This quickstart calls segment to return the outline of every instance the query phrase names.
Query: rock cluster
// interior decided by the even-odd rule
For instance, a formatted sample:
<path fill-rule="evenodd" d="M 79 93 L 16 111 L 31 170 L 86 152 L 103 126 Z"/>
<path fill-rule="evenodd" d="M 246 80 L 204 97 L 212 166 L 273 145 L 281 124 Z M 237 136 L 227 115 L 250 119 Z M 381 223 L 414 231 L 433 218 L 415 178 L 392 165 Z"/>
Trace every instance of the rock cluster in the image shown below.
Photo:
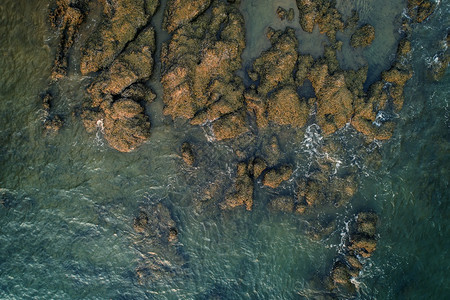
<path fill-rule="evenodd" d="M 226 4 L 215 0 L 210 6 L 210 1 L 170 1 L 174 5 L 169 5 L 166 12 L 164 23 L 168 31 L 173 31 L 172 39 L 163 45 L 161 57 L 162 65 L 162 76 L 161 81 L 164 91 L 164 114 L 169 115 L 174 119 L 179 118 L 189 119 L 192 125 L 210 124 L 214 135 L 217 140 L 230 139 L 248 131 L 243 101 L 243 93 L 244 87 L 241 79 L 235 73 L 241 66 L 241 57 L 245 44 L 245 36 L 244 21 L 237 4 Z"/>
<path fill-rule="evenodd" d="M 95 131 L 100 122 L 104 136 L 110 146 L 121 152 L 129 152 L 148 140 L 150 133 L 150 122 L 145 112 L 145 105 L 154 99 L 155 95 L 142 83 L 150 78 L 154 64 L 153 57 L 156 48 L 154 30 L 148 24 L 160 1 L 142 0 L 115 0 L 102 3 L 103 7 L 103 14 L 101 22 L 82 48 L 81 65 L 81 74 L 88 74 L 94 72 L 99 72 L 94 80 L 87 90 L 92 100 L 86 103 L 81 116 L 88 131 Z"/>
<path fill-rule="evenodd" d="M 352 226 L 349 238 L 344 250 L 344 255 L 336 259 L 329 277 L 329 287 L 331 290 L 343 288 L 348 291 L 354 291 L 355 287 L 350 279 L 358 277 L 359 273 L 362 269 L 366 258 L 370 257 L 376 248 L 376 229 L 378 221 L 378 216 L 372 212 L 360 212 L 356 217 L 356 221 Z"/>

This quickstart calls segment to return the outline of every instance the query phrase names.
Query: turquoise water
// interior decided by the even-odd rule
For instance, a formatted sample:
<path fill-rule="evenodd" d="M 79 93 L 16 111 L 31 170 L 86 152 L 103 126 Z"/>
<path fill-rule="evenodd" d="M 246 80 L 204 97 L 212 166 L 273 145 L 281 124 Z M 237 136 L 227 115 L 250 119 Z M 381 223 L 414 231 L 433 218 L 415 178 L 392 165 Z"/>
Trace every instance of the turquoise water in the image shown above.
<path fill-rule="evenodd" d="M 273 193 L 257 183 L 254 211 L 236 210 L 228 213 L 198 206 L 203 189 L 214 181 L 228 183 L 236 162 L 231 144 L 210 142 L 202 129 L 161 117 L 162 103 L 160 98 L 148 107 L 153 127 L 150 141 L 134 152 L 125 154 L 110 149 L 99 136 L 87 134 L 78 118 L 71 115 L 72 110 L 84 100 L 84 89 L 92 79 L 78 74 L 75 66 L 55 88 L 55 111 L 64 116 L 65 124 L 58 135 L 43 136 L 41 127 L 43 115 L 38 95 L 47 89 L 57 36 L 46 24 L 48 0 L 1 0 L 0 5 L 0 171 L 0 191 L 4 204 L 0 206 L 0 299 L 316 299 L 317 292 L 308 283 L 314 276 L 328 273 L 339 247 L 340 238 L 346 224 L 359 209 L 374 209 L 380 217 L 377 249 L 366 265 L 358 284 L 357 299 L 443 299 L 449 296 L 449 188 L 450 152 L 449 71 L 440 82 L 431 82 L 426 75 L 427 65 L 441 49 L 440 43 L 450 26 L 448 1 L 441 1 L 434 15 L 426 23 L 413 26 L 411 59 L 415 76 L 406 84 L 404 108 L 398 116 L 398 124 L 392 139 L 381 145 L 382 167 L 377 170 L 360 167 L 359 190 L 348 206 L 335 212 L 337 228 L 330 236 L 320 241 L 312 241 L 305 233 L 310 221 L 305 217 L 268 211 L 266 204 Z M 185 263 L 174 264 L 175 273 L 141 284 L 134 273 L 146 251 L 156 251 L 133 231 L 133 220 L 139 209 L 161 201 L 170 208 L 179 230 L 179 255 Z M 377 37 L 373 45 L 359 55 L 356 64 L 368 61 L 375 79 L 390 62 L 390 53 L 397 40 L 393 25 L 395 17 L 401 13 L 400 1 L 356 1 L 362 18 L 389 34 Z M 274 6 L 295 7 L 295 1 L 265 1 L 265 5 L 257 6 L 258 1 L 241 1 L 247 24 L 248 47 L 244 55 L 244 62 L 250 62 L 269 46 L 263 34 L 266 26 L 285 26 L 275 19 Z M 301 176 L 310 158 L 305 137 L 309 132 L 301 132 L 291 141 L 287 132 L 279 140 L 297 169 L 294 176 Z M 178 155 L 180 144 L 188 139 L 202 156 L 195 169 L 184 168 Z M 307 54 L 319 50 L 314 42 L 322 37 L 310 38 L 298 47 Z M 352 133 L 344 131 L 337 137 L 352 144 Z M 341 63 L 353 67 L 348 59 L 342 56 Z M 293 21 L 299 38 L 304 34 Z M 287 182 L 284 192 L 288 193 L 293 182 Z M 160 94 L 157 82 L 151 82 L 152 87 Z M 380 4 L 390 5 L 392 12 Z M 262 14 L 268 18 L 253 18 Z"/>

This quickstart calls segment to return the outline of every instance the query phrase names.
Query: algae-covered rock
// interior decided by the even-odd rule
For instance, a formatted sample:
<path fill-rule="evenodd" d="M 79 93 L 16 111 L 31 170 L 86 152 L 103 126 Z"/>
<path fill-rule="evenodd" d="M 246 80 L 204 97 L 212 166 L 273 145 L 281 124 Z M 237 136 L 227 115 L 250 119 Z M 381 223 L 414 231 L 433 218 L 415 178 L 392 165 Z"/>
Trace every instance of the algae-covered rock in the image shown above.
<path fill-rule="evenodd" d="M 121 152 L 128 152 L 134 149 L 146 141 L 150 135 L 150 123 L 147 116 L 144 113 L 142 106 L 130 99 L 120 99 L 108 107 L 104 107 L 105 117 L 103 121 L 104 135 L 110 146 Z"/>
<path fill-rule="evenodd" d="M 291 28 L 287 28 L 284 32 L 280 31 L 275 31 L 269 28 L 268 36 L 272 45 L 270 49 L 262 53 L 253 63 L 253 71 L 258 74 L 260 81 L 257 90 L 260 95 L 266 95 L 278 86 L 289 85 L 293 85 L 293 77 L 292 75 L 297 62 L 298 54 L 298 41 L 295 35 L 295 31 Z"/>
<path fill-rule="evenodd" d="M 355 48 L 360 47 L 366 47 L 370 45 L 372 45 L 371 44 L 375 38 L 375 30 L 373 26 L 369 24 L 367 24 L 357 29 L 355 33 L 352 36 L 350 42 L 351 46 Z"/>
<path fill-rule="evenodd" d="M 240 206 L 245 206 L 246 210 L 251 210 L 253 206 L 253 198 L 254 184 L 253 179 L 249 171 L 248 163 L 240 162 L 237 166 L 236 178 L 233 191 L 228 194 L 225 199 L 221 204 L 221 209 L 231 209 Z"/>
<path fill-rule="evenodd" d="M 288 180 L 291 176 L 293 172 L 292 167 L 287 165 L 284 165 L 277 168 L 271 169 L 265 173 L 262 183 L 266 186 L 270 187 L 271 188 L 276 188 L 284 181 Z"/>
<path fill-rule="evenodd" d="M 158 0 L 113 0 L 109 1 L 101 1 L 103 8 L 103 16 L 97 28 L 89 37 L 81 50 L 80 67 L 81 74 L 86 74 L 99 71 L 110 65 L 119 53 L 124 49 L 128 42 L 132 41 L 139 29 L 145 26 L 151 16 L 147 14 L 146 8 L 151 5 L 145 2 L 159 3 Z"/>
<path fill-rule="evenodd" d="M 311 70 L 308 76 L 308 78 L 311 82 L 315 91 L 317 99 L 317 122 L 325 135 L 328 135 L 343 127 L 345 124 L 349 122 L 353 112 L 353 103 L 354 97 L 347 87 L 345 80 L 345 75 L 342 73 L 338 73 L 331 76 L 328 71 L 328 64 L 316 64 Z"/>
<path fill-rule="evenodd" d="M 303 30 L 311 33 L 313 30 L 315 25 L 318 24 L 321 33 L 327 35 L 331 42 L 334 42 L 336 38 L 336 32 L 344 30 L 344 23 L 341 14 L 336 8 L 336 2 L 327 0 L 296 0 L 297 6 L 299 10 L 299 18 L 300 24 Z"/>
<path fill-rule="evenodd" d="M 193 166 L 195 162 L 195 158 L 192 147 L 191 146 L 188 142 L 184 142 L 181 147 L 181 156 L 184 162 L 189 166 Z"/>
<path fill-rule="evenodd" d="M 163 24 L 164 29 L 171 33 L 180 27 L 188 23 L 194 19 L 199 15 L 205 11 L 211 5 L 211 0 L 169 0 L 167 4 L 167 8 L 165 12 Z"/>
<path fill-rule="evenodd" d="M 307 104 L 306 100 L 299 98 L 296 90 L 293 86 L 287 86 L 273 93 L 268 100 L 267 105 L 267 114 L 268 120 L 275 124 L 280 125 L 289 125 L 293 127 L 303 127 L 306 123 L 309 113 L 309 108 Z"/>
<path fill-rule="evenodd" d="M 261 158 L 257 157 L 253 159 L 249 165 L 249 171 L 253 178 L 257 179 L 263 172 L 267 167 L 267 163 Z"/>
<path fill-rule="evenodd" d="M 153 54 L 155 50 L 155 36 L 153 28 L 145 28 L 134 41 L 130 43 L 122 53 L 113 61 L 111 65 L 98 76 L 88 89 L 88 91 L 91 95 L 93 102 L 92 106 L 95 107 L 99 105 L 105 95 L 118 95 L 128 87 L 138 81 L 143 81 L 148 80 L 152 72 L 153 64 Z M 128 93 L 133 92 L 129 90 Z"/>
<path fill-rule="evenodd" d="M 242 81 L 235 73 L 241 66 L 241 57 L 245 44 L 244 20 L 236 4 L 226 4 L 222 2 L 214 2 L 209 10 L 193 19 L 188 18 L 183 25 L 174 31 L 172 39 L 163 45 L 161 57 L 162 63 L 162 76 L 161 80 L 164 91 L 164 114 L 169 115 L 174 119 L 179 117 L 191 120 L 191 124 L 200 125 L 212 122 L 213 131 L 218 140 L 232 138 L 247 131 L 245 117 L 242 111 L 244 99 L 243 94 L 244 87 Z M 167 9 L 170 15 L 171 5 L 175 5 L 177 10 L 189 10 L 193 2 L 189 1 L 171 1 Z"/>
<path fill-rule="evenodd" d="M 286 19 L 287 15 L 287 11 L 283 8 L 279 6 L 276 11 L 277 15 L 282 21 Z"/>
<path fill-rule="evenodd" d="M 52 74 L 51 76 L 52 80 L 57 80 L 67 75 L 68 65 L 68 59 L 69 51 L 73 45 L 80 26 L 85 19 L 86 11 L 86 1 L 79 1 L 57 0 L 55 8 L 53 7 L 49 15 L 50 20 L 53 27 L 58 28 L 59 34 L 59 41 L 54 64 L 52 70 Z"/>
<path fill-rule="evenodd" d="M 436 5 L 434 1 L 426 0 L 408 0 L 408 5 L 407 3 L 408 10 L 408 14 L 414 22 L 421 23 L 427 19 L 434 11 Z"/>

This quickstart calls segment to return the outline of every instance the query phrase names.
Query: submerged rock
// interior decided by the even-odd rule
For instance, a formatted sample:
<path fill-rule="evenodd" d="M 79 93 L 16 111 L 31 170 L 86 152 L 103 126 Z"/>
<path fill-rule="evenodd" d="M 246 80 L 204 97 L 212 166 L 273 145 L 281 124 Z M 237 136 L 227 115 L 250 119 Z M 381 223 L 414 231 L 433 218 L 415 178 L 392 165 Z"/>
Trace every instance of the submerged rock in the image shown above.
<path fill-rule="evenodd" d="M 433 13 L 436 6 L 435 2 L 428 0 L 408 0 L 407 6 L 408 10 L 408 14 L 414 22 L 421 23 L 424 21 Z"/>
<path fill-rule="evenodd" d="M 277 197 L 269 201 L 269 209 L 285 212 L 293 212 L 295 204 L 294 203 L 294 198 L 292 197 Z"/>
<path fill-rule="evenodd" d="M 178 249 L 178 231 L 176 223 L 172 217 L 168 208 L 160 203 L 141 209 L 138 216 L 134 220 L 133 226 L 136 233 L 137 233 L 135 245 L 140 252 L 142 257 L 136 270 L 136 274 L 140 283 L 151 282 L 162 280 L 178 275 L 182 272 L 182 267 L 185 262 Z"/>
<path fill-rule="evenodd" d="M 195 159 L 192 147 L 191 146 L 188 142 L 184 142 L 181 147 L 181 156 L 184 162 L 189 166 L 193 166 L 195 162 Z"/>
<path fill-rule="evenodd" d="M 87 7 L 87 1 L 81 0 L 77 1 L 61 0 L 56 0 L 56 6 L 50 11 L 49 18 L 53 27 L 58 29 L 59 33 L 59 42 L 51 77 L 54 81 L 62 78 L 67 75 L 68 65 L 68 59 L 69 51 L 73 45 L 80 26 L 85 18 Z"/>
<path fill-rule="evenodd" d="M 357 29 L 355 33 L 352 36 L 350 42 L 351 46 L 355 48 L 360 47 L 366 47 L 372 44 L 372 43 L 375 38 L 375 30 L 373 26 L 369 24 L 367 24 Z"/>

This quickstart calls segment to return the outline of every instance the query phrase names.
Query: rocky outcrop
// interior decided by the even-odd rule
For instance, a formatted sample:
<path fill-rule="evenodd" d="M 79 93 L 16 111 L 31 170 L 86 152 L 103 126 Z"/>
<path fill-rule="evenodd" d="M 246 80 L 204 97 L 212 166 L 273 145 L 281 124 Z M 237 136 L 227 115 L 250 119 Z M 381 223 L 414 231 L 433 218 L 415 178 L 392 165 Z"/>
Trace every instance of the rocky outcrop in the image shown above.
<path fill-rule="evenodd" d="M 86 74 L 99 71 L 107 68 L 122 51 L 129 42 L 135 39 L 137 33 L 147 25 L 160 0 L 112 0 L 110 1 L 99 1 L 103 6 L 103 15 L 99 24 L 90 36 L 81 50 L 81 55 L 80 70 L 82 74 Z M 148 11 L 150 7 L 154 11 Z"/>
<path fill-rule="evenodd" d="M 298 96 L 293 75 L 297 63 L 298 55 L 298 42 L 295 36 L 294 30 L 289 28 L 284 31 L 275 31 L 269 28 L 267 35 L 272 44 L 271 48 L 263 53 L 253 62 L 253 69 L 249 74 L 250 78 L 255 81 L 260 81 L 257 88 L 246 91 L 245 98 L 248 111 L 255 116 L 257 125 L 261 129 L 267 127 L 269 123 L 282 126 L 290 126 L 295 128 L 299 128 L 305 125 L 309 115 L 309 109 L 308 102 Z"/>
<path fill-rule="evenodd" d="M 142 83 L 150 78 L 154 64 L 153 57 L 156 48 L 155 41 L 155 34 L 153 28 L 146 26 L 159 3 L 158 1 L 128 0 L 118 0 L 103 3 L 103 19 L 82 50 L 81 65 L 82 74 L 100 71 L 98 75 L 87 89 L 91 99 L 85 105 L 81 116 L 86 129 L 91 132 L 100 129 L 109 145 L 120 152 L 130 152 L 149 139 L 150 133 L 150 122 L 148 117 L 145 113 L 145 105 L 154 99 L 155 95 Z"/>
<path fill-rule="evenodd" d="M 195 158 L 193 150 L 191 146 L 188 142 L 184 142 L 181 147 L 181 156 L 186 165 L 191 166 L 193 166 L 195 162 Z"/>
<path fill-rule="evenodd" d="M 264 185 L 273 189 L 277 188 L 281 183 L 288 180 L 291 176 L 293 172 L 292 167 L 288 165 L 284 165 L 279 167 L 268 170 L 264 175 L 262 183 Z"/>
<path fill-rule="evenodd" d="M 363 269 L 365 259 L 371 256 L 376 247 L 376 228 L 378 221 L 378 216 L 372 212 L 360 212 L 356 217 L 356 221 L 351 226 L 348 243 L 344 247 L 344 254 L 336 259 L 335 263 L 333 265 L 329 279 L 329 289 L 334 290 L 338 290 L 342 289 L 347 292 L 355 292 L 355 286 L 351 279 L 359 276 L 359 272 Z"/>
<path fill-rule="evenodd" d="M 436 6 L 435 2 L 428 0 L 408 0 L 407 6 L 408 12 L 408 14 L 411 18 L 413 22 L 421 23 L 424 21 L 433 13 Z"/>
<path fill-rule="evenodd" d="M 87 10 L 87 1 L 83 0 L 76 1 L 62 0 L 57 0 L 55 5 L 50 12 L 49 17 L 52 26 L 58 30 L 59 34 L 59 41 L 55 60 L 52 71 L 51 79 L 55 81 L 67 75 L 68 65 L 68 59 L 69 51 L 73 45 L 80 26 L 85 18 Z"/>
<path fill-rule="evenodd" d="M 251 210 L 253 205 L 253 197 L 254 185 L 252 173 L 254 173 L 252 169 L 253 165 L 251 162 L 247 163 L 242 162 L 237 165 L 236 178 L 234 186 L 233 191 L 226 196 L 225 200 L 221 204 L 221 209 L 229 209 L 244 205 L 247 210 Z"/>
<path fill-rule="evenodd" d="M 313 31 L 315 24 L 319 25 L 320 33 L 327 35 L 331 42 L 335 42 L 336 38 L 336 33 L 343 30 L 344 26 L 344 23 L 341 15 L 335 6 L 335 1 L 323 0 L 296 0 L 297 6 L 299 10 L 299 14 L 300 24 L 303 30 L 310 33 Z"/>
<path fill-rule="evenodd" d="M 167 8 L 165 12 L 164 20 L 163 25 L 164 29 L 171 33 L 180 27 L 187 24 L 193 20 L 207 9 L 211 5 L 211 0 L 197 0 L 193 1 L 179 0 L 169 0 L 167 4 Z"/>
<path fill-rule="evenodd" d="M 375 38 L 375 31 L 374 27 L 369 24 L 367 24 L 357 29 L 353 35 L 351 37 L 350 43 L 352 47 L 356 48 L 359 47 L 366 47 L 370 45 L 372 45 L 371 44 Z"/>
<path fill-rule="evenodd" d="M 211 9 L 193 19 L 191 15 L 195 10 L 190 10 L 191 2 L 172 1 L 174 6 L 168 5 L 166 16 L 190 12 L 185 16 L 175 18 L 183 21 L 171 21 L 167 16 L 167 24 L 179 24 L 169 27 L 175 29 L 172 39 L 163 46 L 161 58 L 162 62 L 162 76 L 161 80 L 164 91 L 164 114 L 169 115 L 174 119 L 179 118 L 189 119 L 192 125 L 212 124 L 212 130 L 216 140 L 230 139 L 248 131 L 243 103 L 243 82 L 235 73 L 241 66 L 241 57 L 245 44 L 244 20 L 236 4 L 227 4 L 216 1 L 211 5 Z M 194 4 L 202 7 L 210 2 L 198 1 Z"/>

